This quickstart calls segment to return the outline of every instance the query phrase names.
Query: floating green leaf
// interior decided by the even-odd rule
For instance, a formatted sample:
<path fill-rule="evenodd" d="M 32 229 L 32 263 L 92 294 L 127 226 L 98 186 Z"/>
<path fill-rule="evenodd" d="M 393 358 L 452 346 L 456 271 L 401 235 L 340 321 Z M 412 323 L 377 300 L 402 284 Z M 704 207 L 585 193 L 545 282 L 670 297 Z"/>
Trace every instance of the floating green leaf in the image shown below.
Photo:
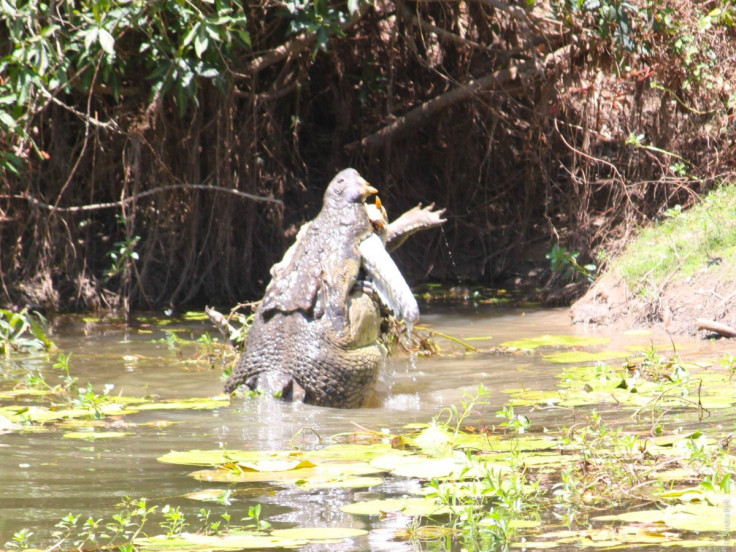
<path fill-rule="evenodd" d="M 408 516 L 432 516 L 437 515 L 448 514 L 452 511 L 447 507 L 443 506 L 433 499 L 427 498 L 394 498 L 390 499 L 374 500 L 349 504 L 340 509 L 344 512 L 357 515 L 381 515 L 390 513 L 395 514 L 402 514 Z"/>
<path fill-rule="evenodd" d="M 219 551 L 225 552 L 249 549 L 254 550 L 274 548 L 296 548 L 306 545 L 309 541 L 285 538 L 253 532 L 254 533 L 235 533 L 223 535 L 207 535 L 191 533 L 182 533 L 172 537 L 165 535 L 161 535 L 136 539 L 134 543 L 138 549 L 150 552 L 177 551 L 196 552 Z"/>
<path fill-rule="evenodd" d="M 384 482 L 384 478 L 380 477 L 374 477 L 362 476 L 352 477 L 349 476 L 345 477 L 333 478 L 322 480 L 316 478 L 312 478 L 304 482 L 301 488 L 305 490 L 322 489 L 346 489 L 367 488 L 377 486 Z"/>
<path fill-rule="evenodd" d="M 105 431 L 79 431 L 75 432 L 67 432 L 63 434 L 63 438 L 74 439 L 88 440 L 90 441 L 120 438 L 132 435 L 134 434 L 129 432 Z"/>
<path fill-rule="evenodd" d="M 210 320 L 208 316 L 205 312 L 195 311 L 188 311 L 181 316 L 182 319 L 190 321 L 205 321 Z"/>
<path fill-rule="evenodd" d="M 600 516 L 593 519 L 600 521 L 618 521 L 640 523 L 661 523 L 672 529 L 694 532 L 719 532 L 728 533 L 736 523 L 736 514 L 732 511 L 729 501 L 724 500 L 722 505 L 714 506 L 704 502 L 695 502 L 670 506 L 660 510 L 641 510 L 614 515 Z"/>
<path fill-rule="evenodd" d="M 200 398 L 175 399 L 152 402 L 143 402 L 135 406 L 135 409 L 140 411 L 161 410 L 201 410 L 214 409 L 229 406 L 230 400 L 226 395 L 220 395 L 215 397 Z"/>
<path fill-rule="evenodd" d="M 308 482 L 312 480 L 324 481 L 344 476 L 363 475 L 375 474 L 382 471 L 364 462 L 332 463 L 327 462 L 310 468 L 301 468 L 284 471 L 271 472 L 249 471 L 244 471 L 236 469 L 222 469 L 202 470 L 194 472 L 190 475 L 200 481 L 236 483 L 237 482 L 262 482 L 285 483 L 296 483 L 302 481 Z"/>
<path fill-rule="evenodd" d="M 158 458 L 159 462 L 182 465 L 201 466 L 220 466 L 226 464 L 264 464 L 268 462 L 296 462 L 297 464 L 305 459 L 301 451 L 251 451 L 222 449 L 196 450 L 186 451 L 172 451 Z"/>
<path fill-rule="evenodd" d="M 608 351 L 598 352 L 576 351 L 560 351 L 543 356 L 544 362 L 559 363 L 590 363 L 614 359 L 631 357 L 631 353 L 624 351 Z"/>
<path fill-rule="evenodd" d="M 305 540 L 312 542 L 329 541 L 337 541 L 348 538 L 352 538 L 366 535 L 369 533 L 363 529 L 336 527 L 305 527 L 301 528 L 297 528 L 278 530 L 272 530 L 271 535 L 286 539 Z"/>
<path fill-rule="evenodd" d="M 543 347 L 580 347 L 602 345 L 610 342 L 610 338 L 600 337 L 572 336 L 568 335 L 544 335 L 537 337 L 524 339 L 520 340 L 508 341 L 501 344 L 501 347 L 531 350 Z"/>

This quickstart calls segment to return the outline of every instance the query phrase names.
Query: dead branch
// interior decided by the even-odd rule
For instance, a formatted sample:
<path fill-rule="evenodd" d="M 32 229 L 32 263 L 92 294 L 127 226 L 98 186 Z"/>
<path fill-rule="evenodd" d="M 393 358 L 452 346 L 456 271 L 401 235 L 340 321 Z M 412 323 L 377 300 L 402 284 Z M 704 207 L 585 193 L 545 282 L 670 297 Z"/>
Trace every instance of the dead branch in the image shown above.
<path fill-rule="evenodd" d="M 698 330 L 705 330 L 717 333 L 723 337 L 732 338 L 736 338 L 736 329 L 732 328 L 732 327 L 722 323 L 705 319 L 699 318 L 696 322 Z"/>
<path fill-rule="evenodd" d="M 163 186 L 141 192 L 116 202 L 101 203 L 77 206 L 63 207 L 58 207 L 43 202 L 29 195 L 16 194 L 14 195 L 0 195 L 1 199 L 20 199 L 25 200 L 40 208 L 52 211 L 63 212 L 82 212 L 121 207 L 144 197 L 152 195 L 160 192 L 178 189 L 191 189 L 223 192 L 254 201 L 267 202 L 273 203 L 283 208 L 283 201 L 274 198 L 270 196 L 260 196 L 225 187 L 199 184 L 177 184 L 171 185 Z"/>
<path fill-rule="evenodd" d="M 255 74 L 272 65 L 286 58 L 290 55 L 313 47 L 317 37 L 317 33 L 301 33 L 289 41 L 269 51 L 252 61 L 247 68 L 246 75 L 237 75 L 244 76 Z M 362 5 L 348 20 L 340 25 L 342 31 L 345 32 L 359 22 L 369 7 L 367 3 Z"/>
<path fill-rule="evenodd" d="M 397 7 L 401 17 L 425 31 L 435 34 L 441 38 L 451 42 L 477 49 L 489 50 L 492 48 L 465 38 L 456 34 L 437 27 L 419 18 L 408 9 L 403 2 L 398 2 Z"/>
<path fill-rule="evenodd" d="M 485 89 L 502 88 L 518 80 L 523 80 L 535 73 L 536 69 L 528 70 L 520 72 L 518 67 L 509 67 L 489 74 L 479 79 L 475 79 L 423 103 L 379 130 L 357 142 L 349 144 L 346 148 L 351 149 L 360 146 L 367 149 L 372 149 L 383 145 L 387 140 L 426 123 L 431 116 L 455 104 L 469 99 Z"/>

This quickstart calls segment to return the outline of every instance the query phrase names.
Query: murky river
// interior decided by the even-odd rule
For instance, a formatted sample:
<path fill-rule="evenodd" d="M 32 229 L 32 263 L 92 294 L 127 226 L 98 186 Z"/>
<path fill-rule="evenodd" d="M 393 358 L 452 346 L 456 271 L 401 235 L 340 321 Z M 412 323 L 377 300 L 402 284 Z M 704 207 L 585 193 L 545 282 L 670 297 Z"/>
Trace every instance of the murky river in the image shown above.
<path fill-rule="evenodd" d="M 461 339 L 473 338 L 473 345 L 490 350 L 466 356 L 462 348 L 438 338 L 438 343 L 453 355 L 413 359 L 401 356 L 391 359 L 382 376 L 376 407 L 353 410 L 338 410 L 286 403 L 266 398 L 234 400 L 230 406 L 211 410 L 154 410 L 108 420 L 113 427 L 131 434 L 124 438 L 91 442 L 63 437 L 65 429 L 0 432 L 0 549 L 21 527 L 30 529 L 42 540 L 68 512 L 108 520 L 123 497 L 147 497 L 150 505 L 179 504 L 193 522 L 202 505 L 181 496 L 211 486 L 188 477 L 193 468 L 161 463 L 156 458 L 172 450 L 207 449 L 282 449 L 293 447 L 313 448 L 332 434 L 354 431 L 357 427 L 397 430 L 409 422 L 429 422 L 444 406 L 460 403 L 466 393 L 473 393 L 481 383 L 492 391 L 491 404 L 480 410 L 474 421 L 491 425 L 499 423 L 496 414 L 508 400 L 502 390 L 516 388 L 553 389 L 561 365 L 543 362 L 540 354 L 509 355 L 490 352 L 491 347 L 510 340 L 547 334 L 611 335 L 610 348 L 651 341 L 665 348 L 670 344 L 666 335 L 624 336 L 619 333 L 570 326 L 566 310 L 541 310 L 423 307 L 422 324 Z M 185 329 L 184 336 L 195 339 L 204 332 L 216 333 L 207 322 L 176 322 L 170 326 L 86 323 L 76 317 L 59 325 L 52 337 L 62 353 L 71 353 L 71 372 L 83 387 L 89 380 L 97 391 L 114 384 L 111 393 L 132 396 L 155 395 L 165 398 L 209 397 L 221 393 L 221 374 L 204 363 L 189 360 L 194 347 L 173 348 L 161 341 L 172 328 Z M 404 493 L 410 484 L 396 478 L 370 490 L 330 490 L 308 494 L 294 493 L 288 488 L 262 484 L 240 487 L 246 491 L 234 497 L 230 506 L 206 505 L 216 512 L 227 510 L 235 521 L 245 516 L 255 502 L 263 505 L 262 517 L 277 527 L 307 526 L 371 528 L 370 534 L 329 549 L 348 550 L 411 550 L 413 545 L 392 540 L 390 529 L 397 519 L 378 520 L 341 513 L 340 506 L 350 500 Z M 57 354 L 15 357 L 3 365 L 4 374 L 40 370 L 52 384 L 62 375 L 51 368 Z M 569 423 L 569 415 L 564 409 L 527 411 L 533 431 Z M 722 354 L 722 346 L 702 341 L 678 339 L 683 354 L 697 354 L 699 358 Z"/>

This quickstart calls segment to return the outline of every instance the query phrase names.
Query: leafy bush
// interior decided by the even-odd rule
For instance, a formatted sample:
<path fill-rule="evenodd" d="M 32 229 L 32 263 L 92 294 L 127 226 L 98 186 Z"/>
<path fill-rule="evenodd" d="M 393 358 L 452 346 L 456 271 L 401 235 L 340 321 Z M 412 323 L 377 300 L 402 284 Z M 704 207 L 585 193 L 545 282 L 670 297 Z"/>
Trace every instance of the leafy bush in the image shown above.
<path fill-rule="evenodd" d="M 5 76 L 0 81 L 0 128 L 6 135 L 0 163 L 0 170 L 18 174 L 22 160 L 32 150 L 44 157 L 35 145 L 30 126 L 33 118 L 51 102 L 61 102 L 60 96 L 92 93 L 110 96 L 117 103 L 126 96 L 147 94 L 149 103 L 157 102 L 163 94 L 174 93 L 181 114 L 191 102 L 196 102 L 198 89 L 207 82 L 224 92 L 232 72 L 231 63 L 235 55 L 249 49 L 250 39 L 242 4 L 239 0 L 225 0 L 192 2 L 92 0 L 60 3 L 38 0 L 2 0 L 4 16 L 0 35 L 7 34 L 0 42 L 0 72 Z"/>

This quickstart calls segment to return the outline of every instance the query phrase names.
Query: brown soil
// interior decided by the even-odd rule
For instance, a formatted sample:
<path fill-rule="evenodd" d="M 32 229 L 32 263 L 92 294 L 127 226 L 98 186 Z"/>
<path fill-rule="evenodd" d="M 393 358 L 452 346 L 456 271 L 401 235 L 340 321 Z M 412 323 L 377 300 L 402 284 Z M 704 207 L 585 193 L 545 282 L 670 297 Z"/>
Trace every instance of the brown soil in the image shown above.
<path fill-rule="evenodd" d="M 685 278 L 670 278 L 656 289 L 646 288 L 645 292 L 633 293 L 624 280 L 614 271 L 606 274 L 593 285 L 584 296 L 571 306 L 572 322 L 601 325 L 619 325 L 629 327 L 662 326 L 673 334 L 698 334 L 698 319 L 705 320 L 736 327 L 736 305 L 731 299 L 736 296 L 736 283 L 728 266 L 714 265 L 693 276 Z M 700 330 L 701 336 L 713 335 L 712 331 Z"/>

